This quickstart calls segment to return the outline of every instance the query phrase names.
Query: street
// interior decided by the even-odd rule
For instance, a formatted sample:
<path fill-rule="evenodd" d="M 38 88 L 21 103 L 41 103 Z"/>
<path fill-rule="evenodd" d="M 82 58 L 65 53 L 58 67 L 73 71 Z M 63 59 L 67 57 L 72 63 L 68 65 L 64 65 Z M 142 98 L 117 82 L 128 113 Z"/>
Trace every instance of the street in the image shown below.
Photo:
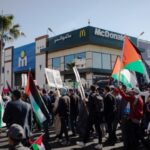
<path fill-rule="evenodd" d="M 55 141 L 55 135 L 52 129 L 48 132 L 50 133 L 50 138 L 51 136 L 49 143 L 51 146 L 52 150 L 82 150 L 80 149 L 87 150 L 93 150 L 95 145 L 97 144 L 97 139 L 95 138 L 90 138 L 90 139 L 85 148 L 80 148 L 77 144 L 76 146 L 76 141 L 78 141 L 78 137 L 72 137 L 70 136 L 70 145 L 68 146 L 64 146 L 60 144 L 61 143 Z M 0 149 L 3 150 L 8 150 L 8 142 L 5 130 L 7 129 L 5 128 L 3 128 L 1 133 L 0 134 Z M 104 144 L 105 138 L 103 138 L 103 150 L 123 150 L 123 143 L 121 142 L 116 143 L 116 144 L 111 146 L 107 146 Z M 33 136 L 34 138 L 39 136 L 41 133 L 42 132 L 37 132 L 33 134 Z M 121 137 L 121 133 L 119 129 L 117 132 L 117 136 L 120 140 Z M 144 150 L 141 146 L 140 150 Z M 68 133 L 70 134 L 70 132 Z"/>
<path fill-rule="evenodd" d="M 98 140 L 95 138 L 90 138 L 88 143 L 87 143 L 85 148 L 80 148 L 77 144 L 76 146 L 76 141 L 80 140 L 79 139 L 78 136 L 74 137 L 71 137 L 70 135 L 70 145 L 66 146 L 61 145 L 61 143 L 60 142 L 56 142 L 55 137 L 55 136 L 54 132 L 52 128 L 50 128 L 49 133 L 51 138 L 50 139 L 49 143 L 52 149 L 53 150 L 82 150 L 80 149 L 85 150 L 91 150 L 95 149 L 94 147 L 97 143 Z M 4 128 L 1 130 L 0 137 L 0 150 L 8 150 L 8 140 L 6 135 L 7 135 L 5 131 L 6 131 L 6 128 Z M 122 142 L 118 142 L 114 145 L 108 146 L 109 145 L 105 145 L 105 140 L 107 139 L 103 138 L 103 150 L 123 150 L 123 144 Z M 40 135 L 41 135 L 42 132 L 37 132 L 37 130 L 34 134 L 33 132 L 33 139 L 35 139 Z M 117 135 L 118 139 L 121 139 L 121 131 L 119 130 L 117 130 Z M 144 146 L 140 146 L 139 150 L 146 150 L 142 147 Z M 69 134 L 71 134 L 70 131 Z"/>

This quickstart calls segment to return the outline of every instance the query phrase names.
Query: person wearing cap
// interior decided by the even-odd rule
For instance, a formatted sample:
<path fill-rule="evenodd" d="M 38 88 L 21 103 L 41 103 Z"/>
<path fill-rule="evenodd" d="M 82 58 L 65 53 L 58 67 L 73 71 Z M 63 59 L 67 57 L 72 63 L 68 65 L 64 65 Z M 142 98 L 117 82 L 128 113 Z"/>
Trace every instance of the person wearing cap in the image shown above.
<path fill-rule="evenodd" d="M 65 145 L 69 145 L 70 143 L 68 134 L 68 130 L 67 128 L 69 115 L 70 109 L 70 99 L 68 95 L 67 94 L 68 90 L 64 87 L 60 89 L 60 93 L 61 97 L 59 99 L 58 106 L 56 112 L 56 114 L 57 112 L 61 120 L 61 129 L 59 137 L 59 139 L 61 139 L 64 132 L 65 135 L 65 141 L 64 141 L 60 144 Z"/>
<path fill-rule="evenodd" d="M 23 146 L 21 142 L 25 137 L 24 130 L 20 125 L 16 124 L 12 124 L 9 129 L 7 135 L 8 135 L 9 149 L 10 150 L 31 150 L 28 148 Z"/>
<path fill-rule="evenodd" d="M 8 128 L 13 124 L 15 123 L 18 124 L 23 127 L 23 128 L 25 132 L 25 138 L 28 139 L 30 137 L 31 133 L 31 116 L 32 116 L 31 112 L 31 108 L 30 104 L 27 103 L 22 100 L 21 99 L 21 92 L 18 90 L 14 90 L 12 94 L 12 101 L 9 102 L 6 107 L 4 113 L 3 120 L 6 124 Z"/>
<path fill-rule="evenodd" d="M 126 126 L 126 130 L 124 134 L 126 134 L 126 136 L 128 140 L 126 144 L 127 144 L 125 148 L 128 150 L 130 150 L 137 149 L 139 145 L 139 139 L 142 139 L 142 137 L 140 133 L 140 128 L 141 122 L 143 115 L 143 108 L 144 104 L 142 99 L 139 95 L 140 92 L 138 88 L 134 88 L 130 90 L 126 93 L 120 88 L 118 88 L 118 90 L 120 94 L 124 99 L 130 103 L 130 110 L 129 114 L 128 119 L 125 125 Z"/>

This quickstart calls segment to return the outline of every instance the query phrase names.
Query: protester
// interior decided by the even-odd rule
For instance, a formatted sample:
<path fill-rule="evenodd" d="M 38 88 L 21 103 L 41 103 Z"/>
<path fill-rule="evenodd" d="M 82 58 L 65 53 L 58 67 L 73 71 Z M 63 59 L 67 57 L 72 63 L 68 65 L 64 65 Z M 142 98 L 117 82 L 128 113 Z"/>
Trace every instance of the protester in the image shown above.
<path fill-rule="evenodd" d="M 124 93 L 124 91 L 119 88 L 118 87 L 119 92 L 124 99 L 130 103 L 130 111 L 128 120 L 125 125 L 126 129 L 125 127 L 126 130 L 124 134 L 126 134 L 127 140 L 127 145 L 125 145 L 125 149 L 128 150 L 130 150 L 137 149 L 139 145 L 139 140 L 142 139 L 141 134 L 141 127 L 140 129 L 141 122 L 143 115 L 143 106 L 144 106 L 142 98 L 138 95 L 140 93 L 139 89 L 135 88 L 128 92 L 128 94 Z"/>
<path fill-rule="evenodd" d="M 116 103 L 116 99 L 115 98 L 111 93 L 109 86 L 106 86 L 104 90 L 105 95 L 104 100 L 104 110 L 105 120 L 107 125 L 108 131 L 108 138 L 106 142 L 108 144 L 115 144 L 116 140 L 117 140 L 116 133 L 115 121 L 117 109 Z"/>
<path fill-rule="evenodd" d="M 72 136 L 75 136 L 76 134 L 76 124 L 78 112 L 78 104 L 80 97 L 75 93 L 73 89 L 69 89 L 70 104 L 70 123 L 72 132 Z"/>
<path fill-rule="evenodd" d="M 59 141 L 59 135 L 61 131 L 61 120 L 57 110 L 59 101 L 59 99 L 61 96 L 59 90 L 55 90 L 54 95 L 54 99 L 55 99 L 53 104 L 53 108 L 54 120 L 54 125 L 56 136 L 56 141 Z"/>
<path fill-rule="evenodd" d="M 146 130 L 147 129 L 150 122 L 150 95 L 149 95 L 144 106 L 145 110 L 144 108 L 144 129 Z"/>
<path fill-rule="evenodd" d="M 30 102 L 29 98 L 27 94 L 23 92 L 21 95 L 21 99 L 25 102 L 30 103 Z"/>
<path fill-rule="evenodd" d="M 89 96 L 86 92 L 85 94 L 85 98 L 84 100 L 80 98 L 79 97 L 78 106 L 78 114 L 77 119 L 76 130 L 79 135 L 80 139 L 83 139 L 84 134 L 85 136 L 87 122 L 88 118 L 88 100 Z"/>
<path fill-rule="evenodd" d="M 69 113 L 70 107 L 69 109 L 70 105 L 70 99 L 68 95 L 67 97 L 67 89 L 65 88 L 61 88 L 60 90 L 61 98 L 60 96 L 58 106 L 57 110 L 56 110 L 60 117 L 61 121 L 61 131 L 59 137 L 61 140 L 63 132 L 65 135 L 65 141 L 62 142 L 63 145 L 69 145 L 70 143 L 69 139 L 67 126 L 68 124 Z"/>
<path fill-rule="evenodd" d="M 12 124 L 9 129 L 7 134 L 8 136 L 9 150 L 31 150 L 28 148 L 23 146 L 21 142 L 25 137 L 24 129 L 19 125 L 17 124 Z"/>
<path fill-rule="evenodd" d="M 51 107 L 51 102 L 50 98 L 45 89 L 42 89 L 42 91 L 41 95 L 44 103 L 48 111 L 49 115 L 48 117 L 47 115 L 47 118 L 43 123 L 44 134 L 43 139 L 46 149 L 47 149 L 51 146 L 50 145 L 48 142 L 50 139 L 49 129 L 50 121 L 51 116 L 50 118 L 51 115 L 50 112 L 52 112 Z"/>
<path fill-rule="evenodd" d="M 18 90 L 14 90 L 12 94 L 12 101 L 10 101 L 7 105 L 4 113 L 3 120 L 6 124 L 8 128 L 13 124 L 15 123 L 18 124 L 23 127 L 23 128 L 25 132 L 25 137 L 28 141 L 28 139 L 31 135 L 32 131 L 31 133 L 31 108 L 30 104 L 27 103 L 21 100 L 21 92 Z"/>
<path fill-rule="evenodd" d="M 98 136 L 98 141 L 99 139 L 97 146 L 96 144 L 95 148 L 98 149 L 102 150 L 102 133 L 100 127 L 101 120 L 102 118 L 102 114 L 101 114 L 104 108 L 103 102 L 103 98 L 100 96 L 98 92 L 96 92 L 96 88 L 93 84 L 90 89 L 91 89 L 91 92 L 89 96 L 89 114 L 87 124 L 85 135 L 84 134 L 83 141 L 81 142 L 77 142 L 77 146 L 78 145 L 82 147 L 85 147 L 85 143 L 86 144 L 91 130 L 93 125 L 95 125 L 95 128 L 97 132 Z"/>
<path fill-rule="evenodd" d="M 42 97 L 45 104 L 50 114 L 52 112 L 51 101 L 50 97 L 47 93 L 45 89 L 43 89 L 42 92 Z"/>

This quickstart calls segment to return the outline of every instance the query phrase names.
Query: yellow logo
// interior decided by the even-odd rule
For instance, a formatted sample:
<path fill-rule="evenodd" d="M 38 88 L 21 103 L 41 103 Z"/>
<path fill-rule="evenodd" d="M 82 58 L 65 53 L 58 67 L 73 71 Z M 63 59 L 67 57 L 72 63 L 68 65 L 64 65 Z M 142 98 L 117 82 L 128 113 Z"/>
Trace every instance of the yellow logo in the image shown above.
<path fill-rule="evenodd" d="M 21 58 L 23 58 L 27 55 L 26 54 L 24 50 L 22 51 L 21 52 Z"/>
<path fill-rule="evenodd" d="M 86 35 L 86 31 L 83 29 L 81 30 L 80 31 L 80 35 L 79 33 L 80 38 L 83 37 L 87 36 Z"/>

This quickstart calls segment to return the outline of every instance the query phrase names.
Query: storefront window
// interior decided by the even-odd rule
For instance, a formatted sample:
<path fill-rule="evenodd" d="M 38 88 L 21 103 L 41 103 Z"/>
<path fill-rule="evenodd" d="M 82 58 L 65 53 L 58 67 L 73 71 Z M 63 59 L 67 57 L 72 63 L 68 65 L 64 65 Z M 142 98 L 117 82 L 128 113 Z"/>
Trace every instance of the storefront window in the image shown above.
<path fill-rule="evenodd" d="M 102 64 L 101 53 L 98 53 L 94 52 L 93 55 L 93 68 L 96 68 L 101 69 L 102 68 Z"/>
<path fill-rule="evenodd" d="M 111 55 L 112 66 L 112 70 L 113 69 L 117 56 L 118 55 Z"/>
<path fill-rule="evenodd" d="M 52 65 L 53 69 L 60 70 L 61 66 L 61 58 L 59 57 L 55 58 L 53 58 L 52 61 Z"/>
<path fill-rule="evenodd" d="M 86 54 L 84 53 L 78 53 L 76 54 L 68 55 L 64 57 L 65 66 L 65 70 L 67 70 L 68 69 L 67 64 L 75 63 L 75 65 L 79 68 L 84 68 L 85 66 L 85 62 Z"/>
<path fill-rule="evenodd" d="M 112 68 L 111 59 L 111 55 L 110 54 L 106 54 L 102 53 L 102 69 L 111 69 Z"/>
<path fill-rule="evenodd" d="M 73 63 L 74 61 L 75 56 L 73 55 L 68 55 L 64 57 L 65 66 L 65 70 L 69 69 L 68 68 L 67 64 Z"/>

